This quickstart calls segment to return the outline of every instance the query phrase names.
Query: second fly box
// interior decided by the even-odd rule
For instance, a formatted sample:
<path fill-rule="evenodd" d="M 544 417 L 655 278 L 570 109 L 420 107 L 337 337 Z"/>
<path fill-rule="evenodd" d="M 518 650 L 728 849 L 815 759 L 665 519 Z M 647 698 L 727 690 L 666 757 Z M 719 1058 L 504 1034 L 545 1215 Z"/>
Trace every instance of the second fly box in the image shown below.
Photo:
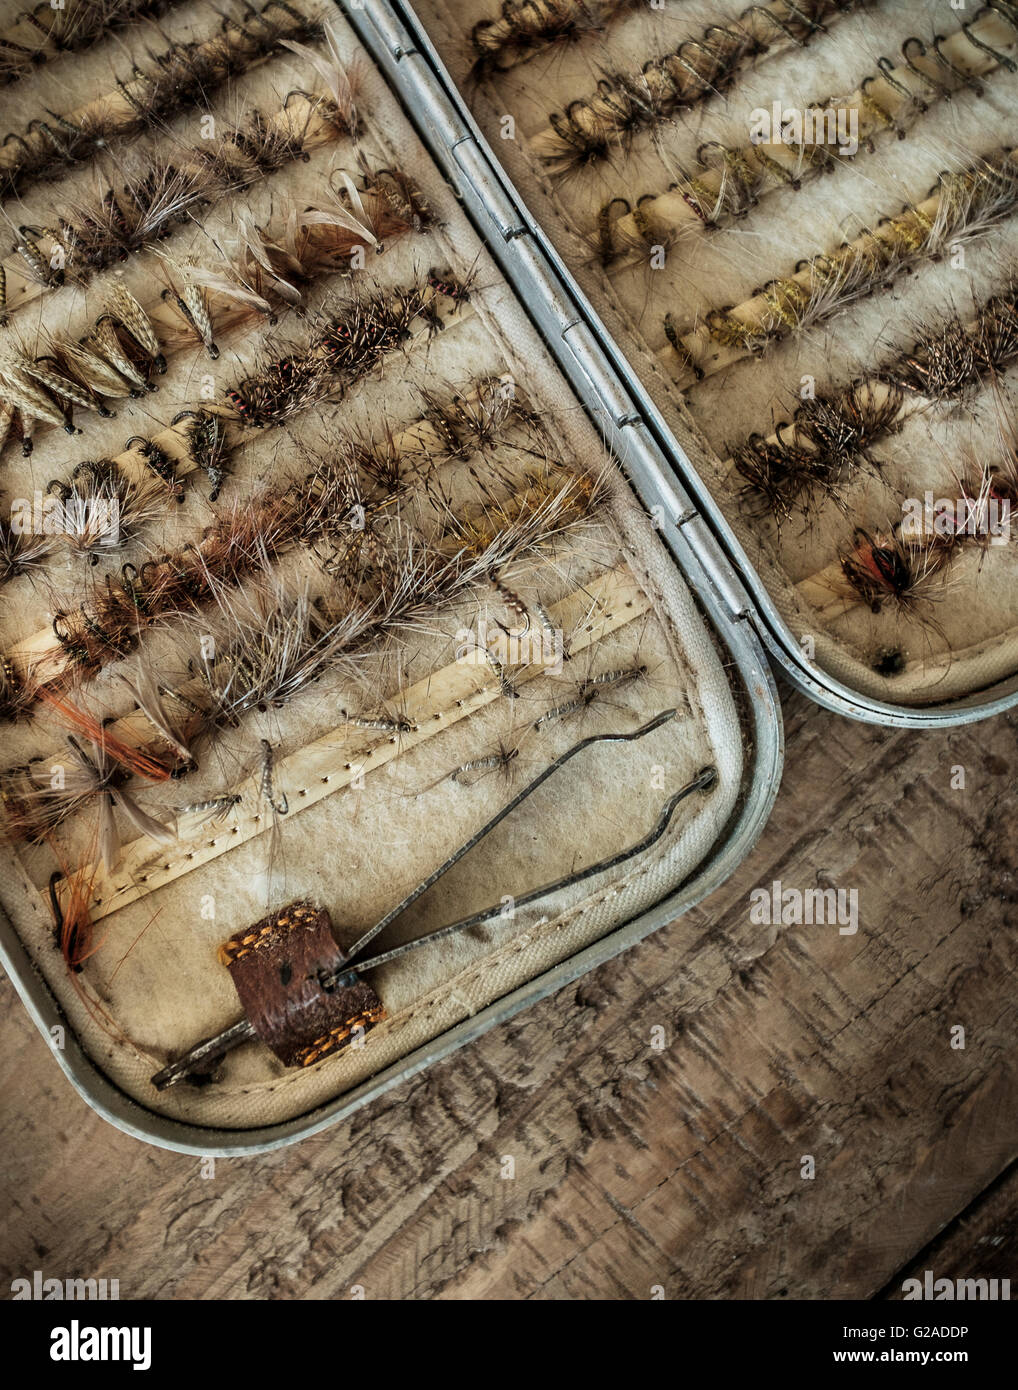
<path fill-rule="evenodd" d="M 468 106 L 500 167 L 506 196 L 528 209 L 535 235 L 694 499 L 699 526 L 718 540 L 740 576 L 744 614 L 794 681 L 824 705 L 870 722 L 932 726 L 973 720 L 1013 705 L 1018 695 L 1013 508 L 1018 501 L 1013 373 L 1018 351 L 1018 307 L 1013 270 L 1018 176 L 1011 129 L 1018 86 L 1018 8 L 1002 0 L 980 7 L 853 0 L 774 0 L 770 3 L 603 0 L 420 0 L 418 7 L 367 0 L 351 13 L 408 57 L 396 61 L 408 91 L 429 66 L 466 119 Z"/>

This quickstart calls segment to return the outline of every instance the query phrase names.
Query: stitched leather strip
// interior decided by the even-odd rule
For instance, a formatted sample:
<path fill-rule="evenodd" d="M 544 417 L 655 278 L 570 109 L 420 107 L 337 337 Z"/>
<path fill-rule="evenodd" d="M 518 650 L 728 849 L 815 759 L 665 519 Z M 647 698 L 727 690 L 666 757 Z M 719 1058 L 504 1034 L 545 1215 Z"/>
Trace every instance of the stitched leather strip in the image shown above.
<path fill-rule="evenodd" d="M 351 1042 L 360 1028 L 365 1032 L 386 1016 L 384 1008 L 375 991 L 350 968 L 341 982 L 325 990 L 320 980 L 342 968 L 345 959 L 332 934 L 330 914 L 304 900 L 291 905 L 230 937 L 219 949 L 220 960 L 228 969 L 247 1017 L 260 1037 L 287 1066 L 308 1066 Z"/>

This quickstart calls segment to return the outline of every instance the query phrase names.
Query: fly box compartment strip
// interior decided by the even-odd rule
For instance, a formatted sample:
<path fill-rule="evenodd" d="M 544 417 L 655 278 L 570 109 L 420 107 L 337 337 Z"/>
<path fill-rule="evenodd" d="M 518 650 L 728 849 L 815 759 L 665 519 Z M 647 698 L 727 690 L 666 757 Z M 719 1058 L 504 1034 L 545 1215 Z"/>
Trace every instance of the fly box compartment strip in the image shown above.
<path fill-rule="evenodd" d="M 2 703 L 10 741 L 2 785 L 9 864 L 0 934 L 5 965 L 71 1082 L 97 1110 L 132 1135 L 189 1153 L 252 1153 L 316 1132 L 679 915 L 722 881 L 753 845 L 781 780 L 781 718 L 763 650 L 734 610 L 722 560 L 705 568 L 685 522 L 693 511 L 639 412 L 604 369 L 601 395 L 582 398 L 615 451 L 611 455 L 453 195 L 380 72 L 340 16 L 276 3 L 232 19 L 198 3 L 176 8 L 155 70 L 149 33 L 120 32 L 138 62 L 106 83 L 139 99 L 101 107 L 112 125 L 91 138 L 97 60 L 60 57 L 64 123 L 30 130 L 32 216 L 11 248 L 1 374 L 8 501 Z M 532 316 L 599 371 L 599 347 L 550 281 Z M 200 65 L 210 104 L 141 120 L 138 108 L 170 101 L 157 73 L 187 74 Z M 468 137 L 457 157 L 483 171 L 483 152 Z"/>
<path fill-rule="evenodd" d="M 923 38 L 923 7 L 821 0 L 804 5 L 665 7 L 476 0 L 465 8 L 436 0 L 378 5 L 366 0 L 361 22 L 408 55 L 402 83 L 428 103 L 417 73 L 426 63 L 490 158 L 483 178 L 499 185 L 501 205 L 488 230 L 524 224 L 577 318 L 591 329 L 602 357 L 677 471 L 695 513 L 691 529 L 710 531 L 740 577 L 745 614 L 792 680 L 823 705 L 870 722 L 924 727 L 967 722 L 1010 708 L 1018 698 L 1018 625 L 1012 610 L 1017 549 L 1010 519 L 1018 475 L 1008 372 L 1018 351 L 1018 311 L 1012 272 L 1018 168 L 1008 138 L 1008 114 L 1018 82 L 1018 11 L 1005 3 L 953 18 L 950 30 Z M 578 364 L 557 352 L 567 374 Z"/>

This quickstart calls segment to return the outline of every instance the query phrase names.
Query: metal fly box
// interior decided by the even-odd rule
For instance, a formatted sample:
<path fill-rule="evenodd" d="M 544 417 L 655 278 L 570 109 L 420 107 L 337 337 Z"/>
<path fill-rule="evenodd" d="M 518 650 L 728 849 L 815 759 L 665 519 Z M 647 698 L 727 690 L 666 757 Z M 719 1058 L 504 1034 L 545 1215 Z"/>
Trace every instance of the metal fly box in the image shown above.
<path fill-rule="evenodd" d="M 633 369 L 548 236 L 515 192 L 411 11 L 366 0 L 318 26 L 278 3 L 206 40 L 220 68 L 245 84 L 245 115 L 222 133 L 212 162 L 177 128 L 170 166 L 193 202 L 146 240 L 144 225 L 114 261 L 74 262 L 97 220 L 61 207 L 14 252 L 7 297 L 13 324 L 38 300 L 57 371 L 73 372 L 65 282 L 85 285 L 72 326 L 96 359 L 82 411 L 103 401 L 100 371 L 120 373 L 117 422 L 72 414 L 59 378 L 48 383 L 36 443 L 63 511 L 31 562 L 48 579 L 4 634 L 6 695 L 18 746 L 4 788 L 13 870 L 5 891 L 4 962 L 71 1082 L 112 1123 L 155 1144 L 204 1155 L 261 1152 L 320 1130 L 667 923 L 715 888 L 747 854 L 768 815 L 782 772 L 781 718 L 765 648 L 819 701 L 866 719 L 915 724 L 962 722 L 1014 703 L 1009 677 L 939 701 L 883 701 L 827 672 L 770 598 L 719 502 L 690 462 L 687 436 Z M 95 433 L 101 462 L 69 470 L 60 422 Z M 125 223 L 149 196 L 140 179 L 108 194 Z M 112 541 L 90 510 L 102 488 L 122 509 Z M 28 366 L 16 361 L 3 379 L 32 419 Z M 187 43 L 200 43 L 210 12 L 195 4 L 182 16 Z M 197 178 L 214 164 L 215 199 Z"/>

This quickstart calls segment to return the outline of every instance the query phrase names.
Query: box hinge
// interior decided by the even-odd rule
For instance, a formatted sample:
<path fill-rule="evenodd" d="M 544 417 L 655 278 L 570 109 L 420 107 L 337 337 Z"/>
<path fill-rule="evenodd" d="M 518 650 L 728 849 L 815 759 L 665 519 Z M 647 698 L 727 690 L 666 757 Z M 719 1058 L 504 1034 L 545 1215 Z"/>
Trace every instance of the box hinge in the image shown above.
<path fill-rule="evenodd" d="M 399 62 L 406 56 L 417 51 L 410 35 L 399 22 L 394 13 L 385 6 L 376 5 L 367 0 L 346 0 L 348 7 L 355 10 L 359 9 L 363 11 L 386 49 L 394 61 Z"/>
<path fill-rule="evenodd" d="M 415 87 L 419 95 L 411 104 L 421 121 L 425 122 L 436 149 L 450 150 L 468 134 L 466 124 L 447 99 L 437 75 L 409 32 L 394 14 L 368 0 L 361 0 L 360 5 L 350 4 L 350 9 L 359 9 L 365 19 L 350 17 L 369 50 L 376 56 L 385 75 L 412 94 Z M 370 34 L 363 32 L 370 25 Z"/>
<path fill-rule="evenodd" d="M 737 620 L 749 617 L 754 613 L 754 604 L 737 576 L 730 559 L 725 553 L 702 515 L 696 511 L 678 518 L 678 525 L 682 534 L 699 560 L 702 568 L 711 586 L 732 617 Z"/>
<path fill-rule="evenodd" d="M 507 242 L 527 234 L 527 228 L 501 182 L 495 174 L 489 161 L 472 135 L 465 135 L 452 147 L 451 152 L 476 204 L 476 211 L 482 211 L 496 227 L 499 236 Z"/>
<path fill-rule="evenodd" d="M 620 382 L 588 325 L 578 319 L 563 328 L 561 336 L 594 395 L 599 407 L 619 429 L 640 423 L 640 418 L 631 399 Z"/>

